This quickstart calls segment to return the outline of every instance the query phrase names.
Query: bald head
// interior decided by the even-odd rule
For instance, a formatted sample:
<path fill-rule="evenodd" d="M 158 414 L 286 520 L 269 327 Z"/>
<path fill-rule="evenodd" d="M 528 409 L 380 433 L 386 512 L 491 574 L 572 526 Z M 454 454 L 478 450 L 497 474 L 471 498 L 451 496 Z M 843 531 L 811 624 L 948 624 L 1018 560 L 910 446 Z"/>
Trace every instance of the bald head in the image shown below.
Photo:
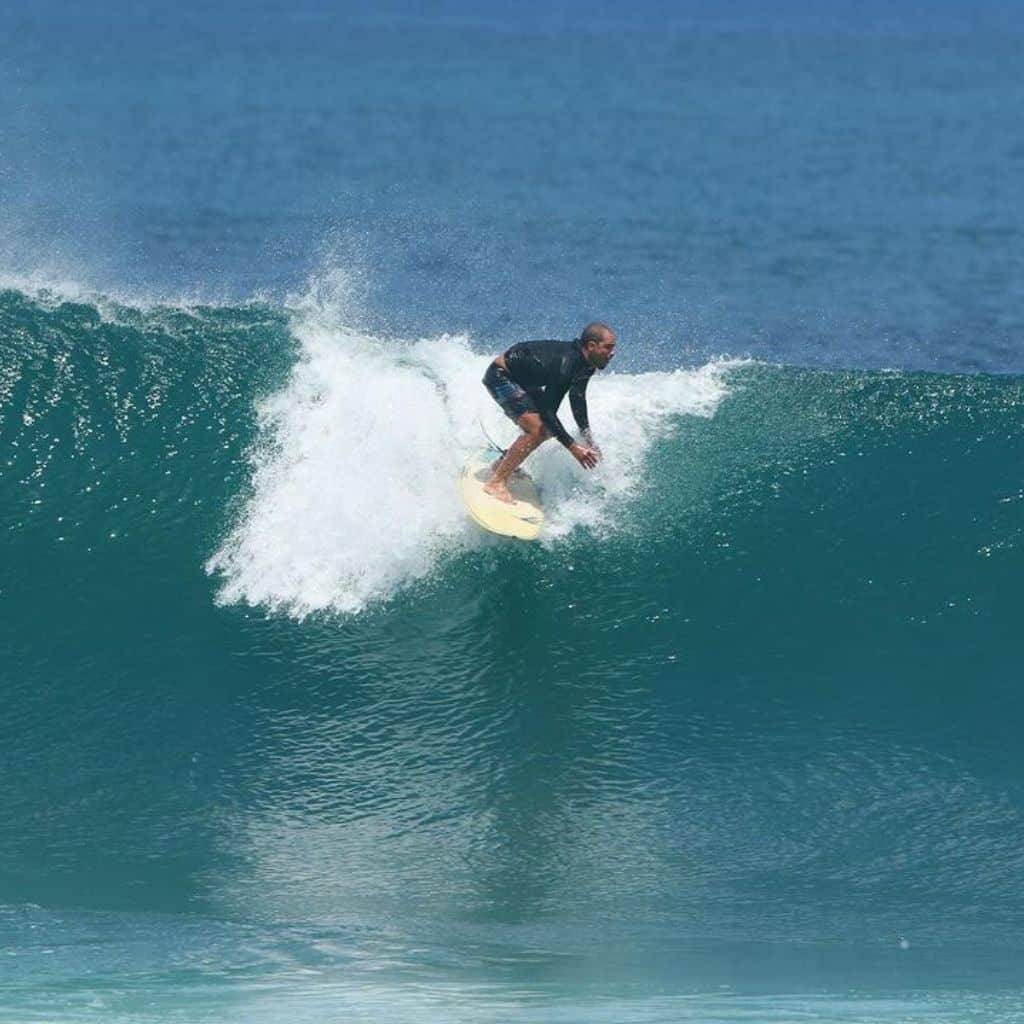
<path fill-rule="evenodd" d="M 601 322 L 590 322 L 583 330 L 580 336 L 580 341 L 584 344 L 592 342 L 601 342 L 615 339 L 616 335 L 613 329 L 606 324 Z"/>
<path fill-rule="evenodd" d="M 580 336 L 580 344 L 587 361 L 597 369 L 602 369 L 607 366 L 613 355 L 617 337 L 615 331 L 609 326 L 601 322 L 592 322 L 585 327 Z"/>

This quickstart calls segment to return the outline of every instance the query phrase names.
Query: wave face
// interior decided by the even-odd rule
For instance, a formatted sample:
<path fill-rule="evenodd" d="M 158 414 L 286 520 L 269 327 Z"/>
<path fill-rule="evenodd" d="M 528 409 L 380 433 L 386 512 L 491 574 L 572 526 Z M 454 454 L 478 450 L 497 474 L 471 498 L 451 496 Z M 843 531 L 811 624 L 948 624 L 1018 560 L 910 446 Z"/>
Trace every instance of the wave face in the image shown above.
<path fill-rule="evenodd" d="M 171 913 L 179 920 L 246 922 L 261 965 L 330 960 L 326 948 L 420 949 L 438 972 L 457 962 L 467 978 L 500 960 L 511 982 L 531 983 L 560 956 L 564 976 L 603 978 L 625 950 L 661 950 L 672 966 L 637 968 L 654 990 L 724 977 L 721 957 L 693 955 L 682 969 L 675 943 L 757 942 L 848 951 L 847 967 L 877 959 L 875 978 L 948 979 L 953 949 L 1018 949 L 1024 842 L 1019 748 L 1024 378 L 823 371 L 722 361 L 691 369 L 603 375 L 592 385 L 592 416 L 607 459 L 587 476 L 551 445 L 532 464 L 553 520 L 543 545 L 521 546 L 483 536 L 464 519 L 453 487 L 456 470 L 486 431 L 508 440 L 509 428 L 478 384 L 488 355 L 463 336 L 391 340 L 361 334 L 315 293 L 286 307 L 139 308 L 102 300 L 0 292 L 0 525 L 7 539 L 0 596 L 5 740 L 0 746 L 9 824 L 0 837 L 0 904 L 44 910 L 9 912 L 1 927 L 22 934 L 25 915 L 79 907 L 86 933 L 109 915 Z M 981 955 L 959 959 L 960 982 L 980 968 Z M 238 943 L 208 931 L 211 948 Z"/>

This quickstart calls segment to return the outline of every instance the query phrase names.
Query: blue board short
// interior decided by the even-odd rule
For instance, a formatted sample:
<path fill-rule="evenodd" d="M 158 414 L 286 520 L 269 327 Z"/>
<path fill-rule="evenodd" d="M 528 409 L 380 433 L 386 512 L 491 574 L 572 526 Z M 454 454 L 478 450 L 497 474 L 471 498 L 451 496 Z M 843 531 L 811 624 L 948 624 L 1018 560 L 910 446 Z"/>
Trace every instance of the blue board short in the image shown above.
<path fill-rule="evenodd" d="M 517 423 L 522 414 L 530 412 L 538 413 L 539 409 L 532 396 L 510 377 L 508 373 L 493 361 L 489 366 L 483 378 L 483 384 L 495 401 L 510 419 Z"/>

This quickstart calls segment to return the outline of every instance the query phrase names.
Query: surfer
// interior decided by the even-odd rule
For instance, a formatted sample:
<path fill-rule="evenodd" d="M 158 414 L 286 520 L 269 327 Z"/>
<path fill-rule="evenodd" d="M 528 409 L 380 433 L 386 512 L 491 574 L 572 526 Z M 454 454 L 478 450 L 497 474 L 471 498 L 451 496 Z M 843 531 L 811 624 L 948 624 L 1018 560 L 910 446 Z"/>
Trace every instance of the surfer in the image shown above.
<path fill-rule="evenodd" d="M 516 344 L 492 361 L 483 378 L 484 386 L 509 418 L 524 431 L 495 464 L 491 479 L 482 486 L 487 493 L 505 502 L 513 501 L 507 486 L 508 478 L 532 452 L 549 437 L 555 436 L 585 469 L 594 469 L 602 455 L 590 431 L 585 389 L 595 370 L 605 368 L 612 359 L 617 339 L 615 331 L 604 323 L 595 322 L 586 326 L 578 339 L 571 341 L 540 340 Z M 557 409 L 568 391 L 571 409 L 584 443 L 574 440 L 558 419 Z"/>

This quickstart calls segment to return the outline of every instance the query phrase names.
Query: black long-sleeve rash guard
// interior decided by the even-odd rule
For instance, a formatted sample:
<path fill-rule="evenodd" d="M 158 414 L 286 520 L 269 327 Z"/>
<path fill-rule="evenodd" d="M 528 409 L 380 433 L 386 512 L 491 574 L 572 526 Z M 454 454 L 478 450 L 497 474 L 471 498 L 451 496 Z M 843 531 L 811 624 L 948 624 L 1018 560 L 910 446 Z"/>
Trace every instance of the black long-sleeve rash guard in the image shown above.
<path fill-rule="evenodd" d="M 519 343 L 508 349 L 504 355 L 509 376 L 530 394 L 537 406 L 544 425 L 564 446 L 569 447 L 575 442 L 557 417 L 557 410 L 568 390 L 573 417 L 582 432 L 590 429 L 585 391 L 594 369 L 587 361 L 578 341 L 539 340 Z"/>

